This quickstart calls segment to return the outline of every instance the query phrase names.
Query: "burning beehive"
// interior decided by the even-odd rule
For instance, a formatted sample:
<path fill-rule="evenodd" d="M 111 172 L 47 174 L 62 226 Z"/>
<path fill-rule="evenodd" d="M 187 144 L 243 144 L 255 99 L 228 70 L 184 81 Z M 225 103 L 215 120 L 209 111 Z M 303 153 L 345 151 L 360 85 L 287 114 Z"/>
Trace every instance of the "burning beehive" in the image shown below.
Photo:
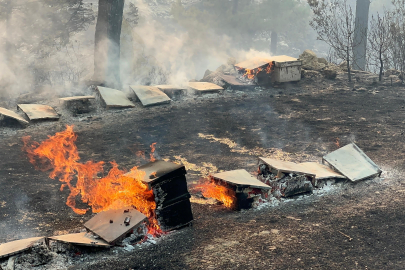
<path fill-rule="evenodd" d="M 301 68 L 302 62 L 295 58 L 284 55 L 267 58 L 256 58 L 247 60 L 237 64 L 235 66 L 239 71 L 239 72 L 245 79 L 250 80 L 257 84 L 265 84 L 274 83 L 299 81 L 301 78 Z"/>
<path fill-rule="evenodd" d="M 212 175 L 208 179 L 208 181 L 197 186 L 198 189 L 201 189 L 202 193 L 205 197 L 210 197 L 216 199 L 221 202 L 227 207 L 236 210 L 249 209 L 258 205 L 264 199 L 268 197 L 268 191 L 272 188 L 269 186 L 261 182 L 255 178 L 245 170 L 236 170 L 224 172 Z"/>
<path fill-rule="evenodd" d="M 137 168 L 141 171 L 145 172 L 142 182 L 153 192 L 156 205 L 155 213 L 155 217 L 162 231 L 168 231 L 182 227 L 192 222 L 193 218 L 190 201 L 190 195 L 187 188 L 187 184 L 185 175 L 186 173 L 185 166 L 158 160 L 160 161 L 153 161 Z M 124 176 L 133 177 L 133 172 L 129 172 Z"/>

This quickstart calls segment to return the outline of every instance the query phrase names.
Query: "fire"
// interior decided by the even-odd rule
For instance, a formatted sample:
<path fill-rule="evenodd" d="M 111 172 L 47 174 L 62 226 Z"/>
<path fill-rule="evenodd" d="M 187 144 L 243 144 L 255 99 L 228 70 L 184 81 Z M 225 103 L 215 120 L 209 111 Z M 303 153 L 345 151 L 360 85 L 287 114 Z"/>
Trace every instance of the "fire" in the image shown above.
<path fill-rule="evenodd" d="M 57 178 L 62 183 L 61 190 L 68 186 L 70 192 L 66 204 L 76 213 L 82 215 L 86 213 L 90 208 L 84 209 L 76 207 L 76 200 L 79 199 L 90 206 L 93 212 L 96 213 L 111 209 L 118 209 L 126 207 L 133 207 L 144 214 L 149 218 L 149 233 L 153 235 L 157 235 L 161 233 L 158 223 L 154 215 L 154 211 L 156 208 L 153 192 L 142 181 L 146 173 L 137 169 L 137 167 L 131 168 L 131 177 L 123 175 L 127 172 L 120 170 L 118 164 L 114 161 L 110 162 L 112 167 L 106 177 L 98 177 L 104 173 L 104 162 L 97 162 L 89 161 L 85 163 L 79 163 L 80 158 L 77 147 L 75 143 L 77 136 L 73 130 L 73 126 L 67 126 L 65 131 L 59 132 L 40 143 L 32 141 L 30 137 L 23 137 L 24 146 L 23 150 L 27 152 L 29 160 L 36 168 L 44 171 L 51 170 L 49 177 L 53 179 Z M 151 156 L 152 158 L 154 147 Z"/>
<path fill-rule="evenodd" d="M 335 139 L 335 144 L 337 148 L 338 148 L 342 147 L 340 145 L 340 139 L 338 138 Z"/>
<path fill-rule="evenodd" d="M 241 72 L 245 71 L 245 72 L 242 76 L 250 80 L 253 80 L 262 70 L 263 72 L 263 68 L 257 68 L 255 69 L 240 69 Z M 268 74 L 270 74 L 272 71 L 273 66 L 273 62 L 269 62 L 264 71 Z"/>
<path fill-rule="evenodd" d="M 150 161 L 152 162 L 156 161 L 155 156 L 154 158 L 154 153 L 156 149 L 155 147 L 156 143 L 152 143 L 152 145 L 150 145 L 151 150 L 150 157 Z"/>
<path fill-rule="evenodd" d="M 211 198 L 213 198 L 223 203 L 226 207 L 231 208 L 232 208 L 236 199 L 235 196 L 230 193 L 229 189 L 223 186 L 219 185 L 218 185 L 211 180 L 210 182 L 207 181 L 197 185 L 195 188 L 201 190 L 204 197 Z"/>

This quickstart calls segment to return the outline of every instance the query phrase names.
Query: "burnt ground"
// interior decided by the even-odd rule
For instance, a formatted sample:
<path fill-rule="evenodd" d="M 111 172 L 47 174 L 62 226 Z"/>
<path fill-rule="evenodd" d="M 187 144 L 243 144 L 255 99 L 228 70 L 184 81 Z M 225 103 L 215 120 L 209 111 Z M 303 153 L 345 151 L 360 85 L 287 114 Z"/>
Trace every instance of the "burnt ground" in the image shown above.
<path fill-rule="evenodd" d="M 99 260 L 79 261 L 70 269 L 405 269 L 404 247 L 405 182 L 402 172 L 404 165 L 404 143 L 405 95 L 403 86 L 371 85 L 360 82 L 351 87 L 340 77 L 335 81 L 308 81 L 246 92 L 228 91 L 222 94 L 181 100 L 167 106 L 103 112 L 85 117 L 63 117 L 59 122 L 37 123 L 24 129 L 6 128 L 0 134 L 0 187 L 0 242 L 33 236 L 50 235 L 82 229 L 82 223 L 91 218 L 91 213 L 79 217 L 65 205 L 67 191 L 60 191 L 58 181 L 49 179 L 48 173 L 35 170 L 21 150 L 23 136 L 29 135 L 39 141 L 64 129 L 65 124 L 74 124 L 78 137 L 77 143 L 82 160 L 109 161 L 114 160 L 127 169 L 145 162 L 135 156 L 136 150 L 148 151 L 150 143 L 157 142 L 157 153 L 161 159 L 188 161 L 188 179 L 190 186 L 207 170 L 227 170 L 243 168 L 251 172 L 256 171 L 257 155 L 287 158 L 295 161 L 320 160 L 323 155 L 336 149 L 336 139 L 343 145 L 353 141 L 384 169 L 383 178 L 353 184 L 347 183 L 332 192 L 312 195 L 289 200 L 277 206 L 239 212 L 230 211 L 219 205 L 204 204 L 194 198 L 192 205 L 195 220 L 192 226 L 167 235 L 155 245 L 146 246 L 136 252 L 101 255 Z"/>

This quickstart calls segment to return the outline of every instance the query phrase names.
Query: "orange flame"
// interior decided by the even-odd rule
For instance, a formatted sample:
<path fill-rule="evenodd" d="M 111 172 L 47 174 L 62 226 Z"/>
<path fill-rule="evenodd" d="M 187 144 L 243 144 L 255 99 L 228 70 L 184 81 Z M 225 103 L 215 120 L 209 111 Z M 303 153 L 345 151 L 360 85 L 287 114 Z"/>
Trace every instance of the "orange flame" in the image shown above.
<path fill-rule="evenodd" d="M 65 131 L 59 132 L 40 143 L 31 141 L 30 137 L 23 137 L 24 146 L 23 150 L 27 152 L 29 160 L 37 169 L 44 170 L 52 170 L 49 176 L 53 179 L 57 178 L 62 182 L 61 189 L 68 187 L 70 191 L 66 204 L 76 213 L 82 215 L 86 213 L 89 209 L 76 208 L 76 200 L 80 198 L 82 202 L 87 203 L 95 213 L 111 209 L 118 209 L 126 207 L 133 207 L 144 214 L 149 218 L 149 233 L 153 235 L 159 235 L 161 231 L 155 216 L 154 211 L 156 208 L 153 191 L 148 188 L 142 181 L 146 173 L 137 169 L 137 167 L 132 168 L 130 176 L 125 176 L 125 171 L 119 169 L 118 164 L 114 161 L 110 162 L 112 167 L 106 176 L 101 178 L 97 176 L 104 172 L 104 162 L 97 162 L 89 161 L 83 164 L 79 162 L 80 159 L 77 147 L 75 143 L 77 136 L 73 130 L 73 126 L 67 126 Z"/>
<path fill-rule="evenodd" d="M 151 146 L 150 144 L 151 150 L 150 157 L 150 161 L 152 162 L 156 161 L 155 156 L 154 158 L 154 153 L 156 149 L 155 146 L 157 143 L 155 142 L 154 144 L 153 142 Z"/>
<path fill-rule="evenodd" d="M 335 144 L 337 148 L 338 148 L 342 147 L 340 145 L 340 139 L 338 138 L 335 139 Z"/>
<path fill-rule="evenodd" d="M 257 68 L 255 69 L 244 69 L 245 72 L 243 75 L 243 77 L 250 79 L 248 80 L 253 80 L 262 70 L 263 72 L 263 68 Z M 273 64 L 273 62 L 269 62 L 265 70 L 266 73 L 269 74 L 272 72 Z M 242 70 L 244 70 L 243 69 L 239 69 Z"/>
<path fill-rule="evenodd" d="M 236 199 L 234 195 L 232 195 L 229 189 L 223 186 L 215 184 L 213 181 L 209 182 L 208 181 L 197 185 L 195 188 L 201 190 L 204 197 L 211 198 L 213 198 L 223 203 L 226 207 L 231 208 L 232 208 Z"/>

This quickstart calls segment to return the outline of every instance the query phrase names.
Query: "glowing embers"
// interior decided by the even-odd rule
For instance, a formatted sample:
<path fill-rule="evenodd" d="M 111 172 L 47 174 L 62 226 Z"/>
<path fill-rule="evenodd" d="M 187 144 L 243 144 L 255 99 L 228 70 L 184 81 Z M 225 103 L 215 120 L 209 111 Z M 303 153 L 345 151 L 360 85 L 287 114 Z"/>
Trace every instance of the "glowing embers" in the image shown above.
<path fill-rule="evenodd" d="M 246 171 L 242 169 L 243 170 L 236 170 L 224 172 L 212 175 L 204 182 L 197 185 L 196 189 L 201 190 L 203 196 L 213 198 L 223 203 L 227 207 L 235 210 L 248 209 L 258 206 L 262 201 L 266 199 L 271 188 L 271 187 L 255 178 Z"/>
<path fill-rule="evenodd" d="M 168 231 L 182 227 L 192 222 L 193 218 L 190 201 L 189 202 L 190 197 L 187 187 L 185 166 L 163 161 L 153 161 L 138 168 L 138 170 L 144 172 L 143 178 L 141 180 L 152 192 L 153 190 L 154 201 L 156 205 L 154 212 L 154 216 L 158 223 L 158 225 L 163 232 Z M 125 174 L 126 177 L 136 177 L 132 172 Z"/>

